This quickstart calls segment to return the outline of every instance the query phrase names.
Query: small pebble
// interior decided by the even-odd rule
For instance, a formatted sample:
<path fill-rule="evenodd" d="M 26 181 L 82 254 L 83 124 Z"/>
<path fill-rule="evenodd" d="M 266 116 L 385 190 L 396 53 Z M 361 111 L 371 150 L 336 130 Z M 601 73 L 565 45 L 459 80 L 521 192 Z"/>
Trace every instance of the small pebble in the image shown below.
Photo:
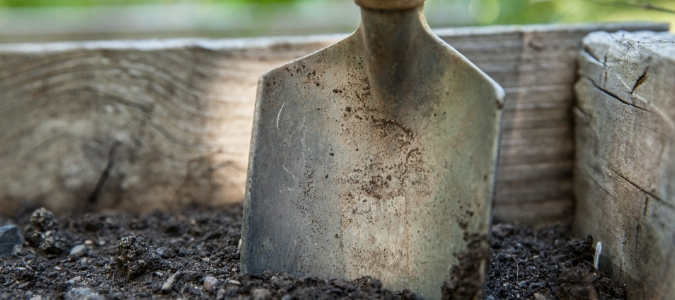
<path fill-rule="evenodd" d="M 67 284 L 72 286 L 73 285 L 78 282 L 81 281 L 81 276 L 77 276 L 67 281 Z"/>
<path fill-rule="evenodd" d="M 80 257 L 85 255 L 87 251 L 87 249 L 85 245 L 81 244 L 75 246 L 71 249 L 69 254 L 72 256 L 76 256 Z"/>
<path fill-rule="evenodd" d="M 264 288 L 256 288 L 251 291 L 251 295 L 253 299 L 254 300 L 261 300 L 272 299 L 272 297 L 270 291 Z"/>
<path fill-rule="evenodd" d="M 161 290 L 161 291 L 166 292 L 170 291 L 173 287 L 175 283 L 177 276 L 180 274 L 180 270 L 169 277 L 166 282 L 162 285 Z"/>
<path fill-rule="evenodd" d="M 543 295 L 539 293 L 535 293 L 533 296 L 535 300 L 547 300 L 547 298 Z"/>
<path fill-rule="evenodd" d="M 155 248 L 155 253 L 161 257 L 164 258 L 171 258 L 170 251 L 167 247 L 160 247 L 156 249 Z"/>
<path fill-rule="evenodd" d="M 218 290 L 216 294 L 216 299 L 219 300 L 224 299 L 225 297 L 225 293 L 226 293 L 225 289 L 222 288 L 218 289 Z"/>
<path fill-rule="evenodd" d="M 491 295 L 490 295 L 486 297 L 486 300 L 495 300 L 495 297 Z"/>
<path fill-rule="evenodd" d="M 226 283 L 232 285 L 241 286 L 241 283 L 239 281 L 235 280 L 227 280 Z"/>
<path fill-rule="evenodd" d="M 209 293 L 213 293 L 218 285 L 219 282 L 218 279 L 212 276 L 206 276 L 204 279 L 204 286 L 205 290 Z"/>
<path fill-rule="evenodd" d="M 15 245 L 19 245 L 23 244 L 23 238 L 19 232 L 17 225 L 6 225 L 1 227 L 0 228 L 0 257 L 9 256 L 14 250 Z"/>
<path fill-rule="evenodd" d="M 84 288 L 80 287 L 82 288 L 74 288 L 69 291 L 64 295 L 64 299 L 69 300 L 103 300 L 104 298 L 95 292 L 94 292 L 89 288 Z"/>

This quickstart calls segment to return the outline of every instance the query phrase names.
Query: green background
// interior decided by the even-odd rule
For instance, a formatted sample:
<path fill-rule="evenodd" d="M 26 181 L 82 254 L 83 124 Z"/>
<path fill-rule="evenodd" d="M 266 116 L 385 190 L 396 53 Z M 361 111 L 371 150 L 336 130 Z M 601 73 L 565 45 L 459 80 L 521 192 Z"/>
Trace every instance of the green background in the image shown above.
<path fill-rule="evenodd" d="M 276 35 L 298 35 L 351 32 L 358 24 L 358 10 L 350 0 L 131 0 L 0 0 L 0 43 L 14 42 L 58 40 L 194 37 L 232 37 Z M 426 15 L 432 28 L 447 27 L 478 26 L 502 24 L 536 24 L 629 21 L 675 22 L 675 0 L 427 0 Z M 109 11 L 116 13 L 115 17 L 104 18 Z"/>

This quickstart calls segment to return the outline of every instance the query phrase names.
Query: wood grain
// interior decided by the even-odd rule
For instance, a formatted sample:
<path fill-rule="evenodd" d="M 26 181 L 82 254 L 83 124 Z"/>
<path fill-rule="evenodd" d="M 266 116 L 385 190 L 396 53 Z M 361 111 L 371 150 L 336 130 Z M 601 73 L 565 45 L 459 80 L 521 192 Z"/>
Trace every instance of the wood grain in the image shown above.
<path fill-rule="evenodd" d="M 667 33 L 620 33 L 595 33 L 584 39 L 584 50 L 580 58 L 580 79 L 576 85 L 579 101 L 575 108 L 577 152 L 575 167 L 575 194 L 577 198 L 575 229 L 582 234 L 590 234 L 603 244 L 601 267 L 624 279 L 627 284 L 630 299 L 675 299 L 675 172 L 675 84 L 675 36 Z"/>
<path fill-rule="evenodd" d="M 0 51 L 0 148 L 0 213 L 11 214 L 26 200 L 57 210 L 106 209 L 148 210 L 157 207 L 171 209 L 193 204 L 218 205 L 239 201 L 243 198 L 254 99 L 258 74 L 335 42 L 344 36 L 297 37 L 226 40 L 181 40 L 1 45 Z M 595 30 L 666 30 L 668 25 L 649 23 L 492 27 L 436 30 L 437 34 L 456 48 L 502 85 L 507 93 L 505 106 L 495 209 L 495 218 L 525 222 L 563 216 L 572 206 L 571 188 L 573 155 L 572 119 L 573 85 L 576 78 L 576 60 L 582 37 Z"/>
<path fill-rule="evenodd" d="M 577 58 L 583 37 L 592 31 L 643 30 L 667 31 L 667 26 L 655 24 L 627 24 L 616 23 L 589 25 L 541 25 L 518 27 L 497 27 L 442 30 L 436 33 L 462 53 L 501 85 L 506 91 L 494 212 L 495 219 L 529 223 L 563 218 L 571 212 L 573 205 L 572 181 L 574 154 L 572 111 L 574 100 L 573 85 L 577 78 Z M 545 205 L 549 201 L 553 205 Z"/>
<path fill-rule="evenodd" d="M 338 38 L 322 37 L 314 40 L 272 39 L 207 41 L 112 42 L 5 46 L 0 53 L 0 125 L 3 130 L 0 134 L 0 184 L 3 212 L 8 213 L 22 200 L 29 199 L 57 210 L 92 208 L 116 208 L 134 210 L 147 210 L 155 207 L 176 208 L 195 203 L 208 205 L 223 204 L 243 199 L 248 151 L 257 77 L 266 70 L 334 42 Z"/>

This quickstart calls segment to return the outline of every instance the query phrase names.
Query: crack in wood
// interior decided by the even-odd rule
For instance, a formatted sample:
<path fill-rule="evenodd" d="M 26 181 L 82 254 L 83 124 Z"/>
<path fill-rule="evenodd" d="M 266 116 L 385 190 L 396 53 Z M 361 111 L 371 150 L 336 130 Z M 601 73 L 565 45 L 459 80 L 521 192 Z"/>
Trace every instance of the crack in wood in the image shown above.
<path fill-rule="evenodd" d="M 587 112 L 581 107 L 577 105 L 576 104 L 573 108 L 574 113 L 579 117 L 585 119 L 583 120 L 588 121 L 590 118 Z"/>
<path fill-rule="evenodd" d="M 107 164 L 100 176 L 98 181 L 94 189 L 90 195 L 87 201 L 86 206 L 86 210 L 91 210 L 98 200 L 99 197 L 104 186 L 110 175 L 111 171 L 114 166 L 115 162 L 115 154 L 116 150 L 121 143 L 116 140 L 112 145 L 109 153 L 108 160 Z"/>
<path fill-rule="evenodd" d="M 647 73 L 649 70 L 649 65 L 644 71 L 642 75 L 637 79 L 635 84 L 631 91 L 631 94 L 633 94 L 637 88 L 643 84 L 646 81 L 647 77 Z"/>
<path fill-rule="evenodd" d="M 669 203 L 652 192 L 649 191 L 641 187 L 637 184 L 626 177 L 612 168 L 608 166 L 607 168 L 626 181 L 644 193 L 650 196 L 656 200 L 672 210 L 675 210 L 675 206 L 674 205 Z"/>
<path fill-rule="evenodd" d="M 609 96 L 615 99 L 621 103 L 640 110 L 648 112 L 652 112 L 651 111 L 645 108 L 638 106 L 633 103 L 631 103 L 622 99 L 617 95 L 613 93 L 612 93 L 605 89 L 601 87 L 592 79 L 584 76 L 584 78 L 591 82 L 592 85 L 600 91 Z"/>
<path fill-rule="evenodd" d="M 613 199 L 617 201 L 619 200 L 599 182 L 589 171 L 584 168 L 580 168 L 580 170 L 581 170 L 587 174 L 588 178 L 589 178 L 603 191 Z"/>
<path fill-rule="evenodd" d="M 604 61 L 595 56 L 590 50 L 590 49 L 589 45 L 584 45 L 582 49 L 582 52 L 586 54 L 592 58 L 597 62 L 601 64 L 606 67 L 606 56 Z"/>

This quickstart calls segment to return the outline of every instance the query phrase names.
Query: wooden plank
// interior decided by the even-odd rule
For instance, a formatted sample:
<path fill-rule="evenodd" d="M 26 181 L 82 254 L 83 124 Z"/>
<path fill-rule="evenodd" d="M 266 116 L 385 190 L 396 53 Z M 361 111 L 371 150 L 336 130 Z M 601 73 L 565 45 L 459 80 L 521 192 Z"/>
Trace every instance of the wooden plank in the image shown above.
<path fill-rule="evenodd" d="M 544 218 L 549 222 L 554 222 L 559 221 L 563 222 L 567 220 L 566 214 L 560 214 L 561 211 L 571 214 L 574 205 L 566 198 L 561 199 L 548 199 L 544 202 L 536 201 L 500 202 L 495 204 L 493 218 L 493 222 L 510 222 L 520 224 L 530 224 L 541 223 Z"/>
<path fill-rule="evenodd" d="M 577 158 L 575 166 L 575 193 L 577 201 L 575 229 L 582 234 L 590 234 L 603 243 L 601 268 L 609 270 L 626 281 L 630 299 L 675 299 L 675 190 L 675 110 L 675 36 L 667 33 L 621 33 L 595 33 L 584 39 L 584 50 L 580 58 L 580 79 L 576 86 L 579 101 L 575 111 L 576 121 Z"/>
<path fill-rule="evenodd" d="M 191 203 L 217 205 L 241 200 L 243 196 L 254 99 L 258 74 L 335 42 L 345 35 L 217 40 L 176 40 L 121 42 L 95 42 L 1 45 L 0 53 L 0 164 L 0 213 L 12 214 L 21 200 L 29 199 L 56 210 L 95 208 L 146 210 L 156 207 L 177 208 Z M 494 27 L 436 30 L 438 34 L 498 81 L 507 90 L 501 147 L 499 180 L 509 179 L 508 185 L 497 184 L 496 203 L 516 203 L 522 196 L 539 202 L 564 200 L 540 189 L 526 190 L 533 182 L 527 171 L 554 173 L 559 180 L 569 180 L 572 137 L 571 109 L 573 101 L 572 87 L 576 70 L 576 58 L 582 37 L 595 30 L 667 30 L 667 24 L 643 23 Z M 568 204 L 546 207 L 542 214 L 564 215 L 572 200 L 563 189 Z M 540 165 L 558 166 L 549 170 L 537 171 Z M 508 219 L 511 211 L 498 214 Z"/>
<path fill-rule="evenodd" d="M 471 37 L 462 36 L 455 39 L 439 34 L 503 86 L 507 92 L 506 96 L 502 136 L 500 147 L 500 163 L 495 196 L 495 216 L 512 221 L 521 218 L 520 214 L 513 214 L 513 218 L 508 217 L 511 210 L 502 212 L 499 204 L 536 199 L 541 202 L 566 200 L 569 204 L 548 207 L 531 205 L 528 209 L 546 209 L 537 213 L 562 217 L 573 204 L 571 184 L 559 191 L 560 195 L 556 196 L 544 189 L 534 192 L 528 190 L 536 176 L 520 176 L 530 168 L 532 174 L 540 174 L 540 164 L 554 165 L 563 162 L 558 167 L 548 169 L 549 174 L 559 174 L 557 180 L 564 182 L 572 179 L 572 163 L 568 163 L 571 155 L 569 145 L 573 143 L 572 105 L 575 99 L 571 89 L 577 77 L 576 68 L 581 39 L 591 31 L 642 30 L 664 30 L 665 28 L 643 28 L 644 24 L 603 24 L 605 25 L 528 26 L 516 31 L 509 31 L 510 27 L 476 28 L 461 29 L 455 32 L 468 33 Z M 504 179 L 522 178 L 520 182 L 512 181 L 508 184 L 501 184 Z M 556 105 L 545 107 L 537 106 L 536 103 L 549 103 L 554 101 Z M 544 90 L 552 88 L 566 91 L 558 93 Z M 517 151 L 526 147 L 533 149 L 526 151 Z M 523 168 L 514 168 L 517 161 Z M 535 132 L 531 128 L 543 128 Z M 551 128 L 549 136 L 545 128 Z M 533 92 L 542 88 L 543 92 Z M 556 133 L 565 132 L 564 136 Z M 558 209 L 552 212 L 547 209 Z"/>
<path fill-rule="evenodd" d="M 315 38 L 255 39 L 251 40 L 72 43 L 4 46 L 0 53 L 0 125 L 4 129 L 0 136 L 0 194 L 4 213 L 10 214 L 20 200 L 30 199 L 58 210 L 79 209 L 86 207 L 146 210 L 155 207 L 176 208 L 192 203 L 214 205 L 243 200 L 250 132 L 257 77 L 264 71 L 336 41 L 338 37 L 323 36 Z"/>
<path fill-rule="evenodd" d="M 548 145 L 534 145 L 530 144 L 510 145 L 509 150 L 500 152 L 500 167 L 503 167 L 511 165 L 517 165 L 536 164 L 554 161 L 573 161 L 574 149 L 575 149 L 573 141 L 568 140 L 555 147 L 551 147 Z M 502 170 L 501 173 L 505 173 Z"/>

